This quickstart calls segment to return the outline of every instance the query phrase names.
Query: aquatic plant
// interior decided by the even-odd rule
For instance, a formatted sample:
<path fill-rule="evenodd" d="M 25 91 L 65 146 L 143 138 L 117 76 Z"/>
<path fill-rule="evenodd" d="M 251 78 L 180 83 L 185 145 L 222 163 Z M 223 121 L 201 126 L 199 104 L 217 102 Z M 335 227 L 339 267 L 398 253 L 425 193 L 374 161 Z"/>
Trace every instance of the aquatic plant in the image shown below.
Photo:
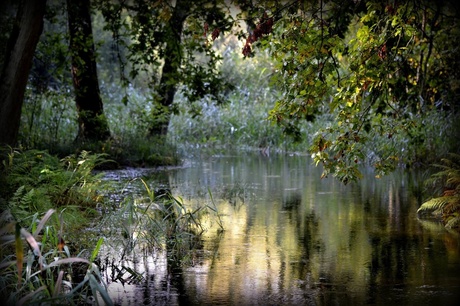
<path fill-rule="evenodd" d="M 194 207 L 185 203 L 181 197 L 173 195 L 168 187 L 152 188 L 144 179 L 134 179 L 126 185 L 137 184 L 136 191 L 125 197 L 119 207 L 110 213 L 98 224 L 102 231 L 106 231 L 106 236 L 111 237 L 107 242 L 107 247 L 118 251 L 120 266 L 122 262 L 140 250 L 156 250 L 167 253 L 168 264 L 175 266 L 187 265 L 193 262 L 196 251 L 202 249 L 202 235 L 209 229 L 204 226 L 203 219 L 216 217 L 218 226 L 223 230 L 223 225 L 215 205 L 200 204 Z M 128 272 L 132 278 L 138 279 L 139 275 L 134 271 Z"/>
<path fill-rule="evenodd" d="M 76 256 L 71 256 L 71 251 L 63 238 L 63 221 L 60 217 L 61 226 L 46 225 L 51 218 L 55 214 L 55 210 L 48 210 L 39 221 L 37 213 L 33 218 L 28 229 L 21 227 L 19 223 L 15 222 L 13 216 L 7 211 L 2 213 L 0 221 L 0 240 L 2 244 L 0 268 L 0 300 L 9 305 L 21 305 L 25 304 L 38 305 L 45 305 L 66 304 L 77 305 L 85 303 L 96 304 L 103 301 L 107 305 L 112 305 L 112 302 L 103 283 L 103 278 L 94 262 L 103 241 L 101 237 L 88 259 L 84 257 L 85 252 L 81 252 Z"/>
<path fill-rule="evenodd" d="M 443 222 L 447 228 L 456 228 L 460 227 L 460 155 L 451 153 L 449 158 L 445 158 L 441 160 L 442 164 L 436 164 L 435 167 L 441 169 L 432 176 L 427 182 L 427 184 L 437 188 L 439 194 L 442 189 L 442 195 L 431 199 L 423 203 L 417 211 L 420 214 L 425 214 L 429 213 L 442 218 Z"/>

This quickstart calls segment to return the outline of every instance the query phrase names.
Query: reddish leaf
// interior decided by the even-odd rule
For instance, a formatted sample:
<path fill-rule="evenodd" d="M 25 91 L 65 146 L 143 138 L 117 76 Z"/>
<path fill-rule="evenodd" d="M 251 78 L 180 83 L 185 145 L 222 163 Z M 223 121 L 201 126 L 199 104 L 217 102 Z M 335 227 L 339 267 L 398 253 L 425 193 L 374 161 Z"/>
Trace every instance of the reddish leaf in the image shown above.
<path fill-rule="evenodd" d="M 212 39 L 213 41 L 218 38 L 219 34 L 220 34 L 220 30 L 219 28 L 215 28 L 212 33 Z"/>

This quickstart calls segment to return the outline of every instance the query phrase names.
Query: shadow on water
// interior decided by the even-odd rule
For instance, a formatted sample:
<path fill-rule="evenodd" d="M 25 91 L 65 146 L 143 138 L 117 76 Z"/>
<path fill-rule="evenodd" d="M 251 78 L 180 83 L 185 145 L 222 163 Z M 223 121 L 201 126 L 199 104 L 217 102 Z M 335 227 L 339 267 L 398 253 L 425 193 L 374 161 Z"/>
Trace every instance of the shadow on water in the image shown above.
<path fill-rule="evenodd" d="M 185 264 L 174 257 L 169 245 L 164 250 L 141 247 L 123 258 L 115 254 L 123 254 L 120 248 L 108 252 L 116 266 L 128 268 L 140 275 L 136 282 L 125 283 L 122 287 L 118 278 L 107 278 L 115 303 L 127 305 L 376 305 L 453 305 L 459 300 L 460 286 L 460 235 L 448 231 L 439 223 L 418 219 L 416 213 L 422 199 L 419 192 L 421 181 L 414 173 L 396 173 L 382 179 L 374 179 L 371 173 L 366 173 L 366 180 L 345 186 L 333 179 L 319 179 L 322 170 L 311 166 L 310 158 L 299 156 L 246 156 L 212 157 L 205 160 L 191 161 L 189 167 L 142 174 L 150 185 L 167 186 L 175 197 L 181 197 L 185 206 L 215 205 L 225 229 L 219 232 L 216 220 L 206 217 L 202 221 L 206 231 Z"/>

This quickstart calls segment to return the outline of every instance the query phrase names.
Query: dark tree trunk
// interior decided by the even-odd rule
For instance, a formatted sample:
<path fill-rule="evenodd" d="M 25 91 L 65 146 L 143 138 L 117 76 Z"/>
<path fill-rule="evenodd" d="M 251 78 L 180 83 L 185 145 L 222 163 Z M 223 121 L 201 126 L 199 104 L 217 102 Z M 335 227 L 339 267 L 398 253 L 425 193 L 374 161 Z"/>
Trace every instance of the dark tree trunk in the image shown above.
<path fill-rule="evenodd" d="M 10 36 L 5 56 L 5 60 L 0 78 L 0 145 L 6 145 L 15 146 L 17 143 L 21 112 L 26 87 L 34 53 L 41 34 L 43 29 L 43 19 L 46 7 L 46 0 L 38 0 L 32 1 L 24 0 L 20 3 L 14 27 Z"/>
<path fill-rule="evenodd" d="M 100 93 L 96 65 L 95 49 L 93 40 L 89 0 L 67 0 L 68 20 L 69 25 L 70 43 L 69 47 L 72 58 L 72 75 L 75 94 L 76 106 L 78 114 L 79 133 L 78 131 L 77 141 L 94 141 L 105 140 L 110 137 L 110 132 L 106 118 L 103 112 L 103 105 Z"/>
<path fill-rule="evenodd" d="M 149 132 L 150 136 L 161 135 L 166 135 L 168 130 L 169 123 L 171 115 L 171 106 L 174 100 L 174 96 L 176 92 L 178 80 L 179 80 L 178 70 L 180 66 L 182 57 L 181 42 L 181 38 L 184 22 L 187 16 L 190 5 L 190 2 L 182 0 L 177 0 L 174 10 L 169 22 L 168 33 L 168 38 L 165 50 L 166 55 L 158 88 L 158 100 L 152 111 L 154 122 L 151 126 Z"/>

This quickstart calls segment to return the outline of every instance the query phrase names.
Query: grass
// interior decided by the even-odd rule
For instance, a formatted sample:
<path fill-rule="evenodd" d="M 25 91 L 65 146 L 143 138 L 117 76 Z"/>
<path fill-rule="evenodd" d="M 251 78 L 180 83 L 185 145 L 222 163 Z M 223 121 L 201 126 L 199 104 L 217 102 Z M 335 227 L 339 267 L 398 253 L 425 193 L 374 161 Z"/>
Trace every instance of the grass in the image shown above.
<path fill-rule="evenodd" d="M 151 120 L 149 110 L 149 101 L 146 94 L 130 88 L 124 92 L 116 88 L 106 88 L 103 96 L 106 116 L 108 120 L 112 137 L 106 141 L 80 144 L 75 142 L 78 129 L 76 118 L 75 102 L 72 96 L 68 94 L 49 91 L 42 94 L 34 94 L 29 92 L 25 100 L 22 112 L 19 145 L 23 150 L 34 149 L 42 150 L 61 157 L 79 153 L 83 151 L 89 151 L 108 155 L 116 163 L 104 164 L 104 167 L 135 166 L 147 166 L 151 167 L 177 165 L 182 161 L 177 152 L 177 148 L 164 137 L 160 136 L 156 138 L 147 137 L 148 128 Z M 124 95 L 129 95 L 129 100 L 126 105 L 121 102 Z"/>
<path fill-rule="evenodd" d="M 218 213 L 215 207 L 204 205 L 192 208 L 185 205 L 181 198 L 173 197 L 168 190 L 161 191 L 150 186 L 144 180 L 136 179 L 137 187 L 118 204 L 113 205 L 105 200 L 105 195 L 114 191 L 118 188 L 102 178 L 102 173 L 96 174 L 94 170 L 96 166 L 107 161 L 104 154 L 93 154 L 86 151 L 60 159 L 44 151 L 36 150 L 24 151 L 9 149 L 2 162 L 1 203 L 2 213 L 0 221 L 1 258 L 0 299 L 10 304 L 75 304 L 104 302 L 110 306 L 111 302 L 104 284 L 100 268 L 104 257 L 110 257 L 110 253 L 99 254 L 99 250 L 110 245 L 117 254 L 122 253 L 122 257 L 131 256 L 144 247 L 167 251 L 169 265 L 178 266 L 186 265 L 193 260 L 193 253 L 201 247 L 201 235 L 206 231 L 200 219 Z M 115 280 L 120 280 L 122 274 L 129 273 L 132 279 L 141 279 L 142 275 L 120 263 L 112 268 L 120 272 Z"/>
<path fill-rule="evenodd" d="M 0 237 L 2 243 L 0 268 L 2 272 L 0 276 L 0 299 L 8 305 L 41 304 L 62 304 L 79 305 L 85 303 L 94 303 L 99 295 L 106 305 L 113 305 L 103 282 L 103 278 L 97 267 L 93 262 L 98 253 L 101 243 L 97 243 L 89 259 L 82 257 L 83 253 L 72 256 L 68 246 L 64 243 L 62 229 L 52 225 L 47 225 L 48 221 L 56 214 L 55 210 L 49 210 L 39 219 L 34 217 L 29 228 L 33 231 L 20 226 L 7 211 L 1 214 Z"/>
<path fill-rule="evenodd" d="M 185 203 L 182 198 L 173 196 L 168 188 L 154 188 L 146 181 L 142 179 L 135 179 L 126 183 L 126 188 L 138 191 L 127 195 L 121 203 L 119 208 L 99 222 L 99 227 L 106 237 L 116 237 L 107 242 L 110 248 L 117 251 L 122 261 L 142 249 L 159 250 L 167 252 L 169 264 L 177 266 L 189 264 L 194 252 L 202 248 L 201 241 L 202 235 L 207 231 L 202 222 L 203 218 L 215 219 L 221 231 L 223 227 L 216 207 L 212 205 L 198 205 L 192 206 Z M 124 237 L 118 240 L 117 237 Z M 120 193 L 124 193 L 123 188 Z"/>

